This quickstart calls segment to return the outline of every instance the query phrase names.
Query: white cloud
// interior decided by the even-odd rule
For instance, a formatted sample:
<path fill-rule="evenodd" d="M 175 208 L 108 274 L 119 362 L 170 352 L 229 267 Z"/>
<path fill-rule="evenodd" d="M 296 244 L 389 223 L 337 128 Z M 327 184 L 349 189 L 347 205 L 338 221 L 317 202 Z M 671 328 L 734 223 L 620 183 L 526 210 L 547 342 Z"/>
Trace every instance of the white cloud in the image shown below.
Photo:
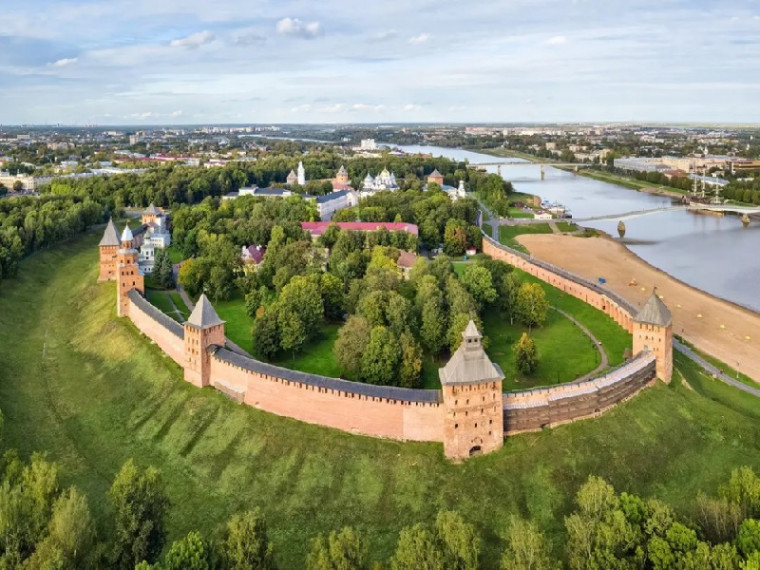
<path fill-rule="evenodd" d="M 183 113 L 183 111 L 181 110 L 176 110 L 171 113 L 171 117 L 175 117 L 173 118 L 180 117 Z"/>
<path fill-rule="evenodd" d="M 426 33 L 422 33 L 418 35 L 413 36 L 409 39 L 409 43 L 413 45 L 417 45 L 422 44 L 428 42 L 431 36 Z"/>
<path fill-rule="evenodd" d="M 287 35 L 309 39 L 313 39 L 323 35 L 322 25 L 317 21 L 306 23 L 297 18 L 286 17 L 278 21 L 276 27 L 277 32 L 282 35 Z"/>
<path fill-rule="evenodd" d="M 371 42 L 382 42 L 394 39 L 398 36 L 398 32 L 394 30 L 389 30 L 374 34 L 370 39 Z"/>
<path fill-rule="evenodd" d="M 422 107 L 421 105 L 409 103 L 409 104 L 404 105 L 403 110 L 406 111 L 416 111 L 421 109 Z"/>
<path fill-rule="evenodd" d="M 552 37 L 545 41 L 546 46 L 547 45 L 562 45 L 567 43 L 567 37 L 563 35 L 558 35 Z"/>
<path fill-rule="evenodd" d="M 78 62 L 78 58 L 74 57 L 76 58 L 66 58 L 60 59 L 50 64 L 54 67 L 64 67 L 72 65 L 77 63 Z"/>
<path fill-rule="evenodd" d="M 208 31 L 202 31 L 183 38 L 179 38 L 171 41 L 169 46 L 174 47 L 190 49 L 195 49 L 213 41 L 215 37 L 214 34 Z"/>
<path fill-rule="evenodd" d="M 309 104 L 300 104 L 302 105 L 295 106 L 290 109 L 292 113 L 299 113 L 308 112 L 311 110 L 312 106 Z"/>

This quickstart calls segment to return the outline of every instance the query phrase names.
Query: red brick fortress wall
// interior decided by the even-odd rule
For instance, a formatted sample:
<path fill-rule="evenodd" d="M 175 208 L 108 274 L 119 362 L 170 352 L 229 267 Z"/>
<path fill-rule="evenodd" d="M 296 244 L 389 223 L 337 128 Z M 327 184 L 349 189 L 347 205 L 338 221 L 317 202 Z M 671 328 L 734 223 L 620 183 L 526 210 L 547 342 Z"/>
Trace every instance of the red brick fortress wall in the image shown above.
<path fill-rule="evenodd" d="M 633 319 L 637 311 L 630 303 L 613 293 L 591 283 L 582 278 L 553 265 L 499 244 L 484 234 L 482 247 L 484 253 L 496 259 L 502 260 L 571 295 L 604 312 L 630 333 L 633 329 Z"/>

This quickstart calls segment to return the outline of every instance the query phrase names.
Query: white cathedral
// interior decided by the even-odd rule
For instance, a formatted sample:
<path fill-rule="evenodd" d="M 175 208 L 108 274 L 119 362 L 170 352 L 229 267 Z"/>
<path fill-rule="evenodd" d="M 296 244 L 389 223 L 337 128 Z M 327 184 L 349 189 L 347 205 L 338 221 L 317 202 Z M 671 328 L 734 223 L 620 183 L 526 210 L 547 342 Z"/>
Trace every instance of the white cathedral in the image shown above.
<path fill-rule="evenodd" d="M 386 190 L 391 191 L 395 191 L 400 188 L 396 180 L 395 174 L 388 171 L 386 167 L 375 177 L 368 173 L 363 182 L 360 192 L 361 197 L 371 196 L 377 192 Z"/>

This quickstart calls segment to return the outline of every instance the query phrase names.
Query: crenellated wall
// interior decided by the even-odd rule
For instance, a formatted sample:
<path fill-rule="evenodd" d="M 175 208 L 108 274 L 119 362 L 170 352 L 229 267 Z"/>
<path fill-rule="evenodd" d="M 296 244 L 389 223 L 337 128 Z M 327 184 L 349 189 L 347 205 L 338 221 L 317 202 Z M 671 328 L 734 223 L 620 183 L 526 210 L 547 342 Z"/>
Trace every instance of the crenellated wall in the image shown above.
<path fill-rule="evenodd" d="M 129 303 L 128 308 L 128 316 L 139 330 L 154 342 L 179 365 L 184 367 L 185 363 L 184 344 L 184 331 L 181 325 L 154 306 L 137 291 L 133 289 L 127 293 Z"/>
<path fill-rule="evenodd" d="M 633 305 L 621 297 L 561 268 L 499 244 L 484 234 L 482 244 L 483 252 L 496 259 L 500 259 L 604 312 L 630 333 L 633 329 L 633 320 L 637 310 Z"/>
<path fill-rule="evenodd" d="M 369 385 L 295 371 L 271 365 L 212 343 L 205 351 L 209 384 L 233 400 L 272 413 L 353 433 L 400 440 L 444 442 L 446 438 L 444 396 L 441 391 Z M 618 403 L 631 397 L 655 378 L 655 354 L 645 351 L 631 361 L 602 377 L 584 382 L 504 394 L 502 398 L 503 434 L 507 435 L 536 430 L 598 415 Z M 503 260 L 602 310 L 628 330 L 632 330 L 636 309 L 622 298 L 565 271 L 500 245 L 484 236 L 483 251 L 495 258 Z M 127 292 L 127 314 L 136 327 L 184 369 L 189 367 L 184 327 L 150 304 L 138 290 L 134 289 Z"/>
<path fill-rule="evenodd" d="M 262 410 L 314 424 L 323 425 L 349 432 L 401 440 L 422 441 L 443 441 L 443 410 L 438 391 L 376 386 L 319 376 L 276 367 L 233 352 L 225 348 L 215 347 L 211 359 L 211 385 L 236 400 Z"/>
<path fill-rule="evenodd" d="M 655 380 L 656 356 L 651 353 L 642 353 L 641 355 L 601 377 L 579 383 L 573 383 L 504 394 L 503 405 L 505 435 L 509 435 L 538 430 L 599 415 L 615 405 L 633 396 L 642 388 Z"/>

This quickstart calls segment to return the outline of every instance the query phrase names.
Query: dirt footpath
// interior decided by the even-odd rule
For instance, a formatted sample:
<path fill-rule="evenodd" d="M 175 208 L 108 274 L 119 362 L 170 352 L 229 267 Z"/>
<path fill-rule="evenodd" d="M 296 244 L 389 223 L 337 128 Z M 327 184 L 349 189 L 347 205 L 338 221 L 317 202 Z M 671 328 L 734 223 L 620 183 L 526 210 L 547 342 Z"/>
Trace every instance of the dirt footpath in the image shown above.
<path fill-rule="evenodd" d="M 516 238 L 536 257 L 547 261 L 594 281 L 600 276 L 606 277 L 608 287 L 636 305 L 641 306 L 655 286 L 673 315 L 673 332 L 682 336 L 701 350 L 760 382 L 760 314 L 719 299 L 685 284 L 646 263 L 620 244 L 606 237 L 586 238 L 548 234 L 527 234 Z"/>

